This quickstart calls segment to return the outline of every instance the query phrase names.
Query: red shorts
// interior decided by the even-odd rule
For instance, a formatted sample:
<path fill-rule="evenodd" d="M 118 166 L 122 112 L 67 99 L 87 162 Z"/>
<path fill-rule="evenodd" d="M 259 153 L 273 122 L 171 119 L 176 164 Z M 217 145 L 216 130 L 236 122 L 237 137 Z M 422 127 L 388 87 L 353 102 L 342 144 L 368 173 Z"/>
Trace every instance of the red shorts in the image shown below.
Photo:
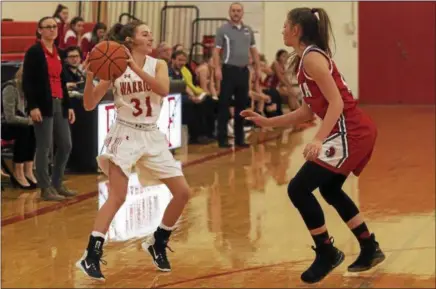
<path fill-rule="evenodd" d="M 377 135 L 376 131 L 371 132 L 371 133 L 354 138 L 339 134 L 339 133 L 329 136 L 323 144 L 322 150 L 318 158 L 315 162 L 320 165 L 336 173 L 339 173 L 345 175 L 349 175 L 352 171 L 354 175 L 359 176 L 369 161 L 373 151 Z"/>

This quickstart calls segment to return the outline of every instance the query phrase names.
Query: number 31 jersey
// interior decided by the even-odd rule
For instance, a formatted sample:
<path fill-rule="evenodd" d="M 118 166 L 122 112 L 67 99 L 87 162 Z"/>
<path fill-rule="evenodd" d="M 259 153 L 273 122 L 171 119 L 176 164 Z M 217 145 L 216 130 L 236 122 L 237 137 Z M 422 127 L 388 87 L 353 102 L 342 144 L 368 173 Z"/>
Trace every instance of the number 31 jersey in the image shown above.
<path fill-rule="evenodd" d="M 162 102 L 162 97 L 151 90 L 148 84 L 146 83 L 128 66 L 125 72 L 118 78 L 114 82 L 113 89 L 114 99 L 114 103 L 117 113 L 117 118 L 128 122 L 135 123 L 149 124 L 157 122 L 160 113 Z M 157 64 L 158 60 L 147 55 L 143 70 L 143 71 L 155 78 Z"/>

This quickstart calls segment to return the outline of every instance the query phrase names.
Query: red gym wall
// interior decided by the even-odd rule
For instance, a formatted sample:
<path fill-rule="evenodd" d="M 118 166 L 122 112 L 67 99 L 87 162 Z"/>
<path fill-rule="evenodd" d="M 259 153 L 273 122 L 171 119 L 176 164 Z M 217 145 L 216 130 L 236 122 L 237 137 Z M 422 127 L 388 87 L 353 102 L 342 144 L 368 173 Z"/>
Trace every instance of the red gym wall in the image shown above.
<path fill-rule="evenodd" d="M 361 103 L 372 104 L 435 104 L 435 93 L 436 71 L 435 61 L 436 47 L 435 43 L 436 27 L 436 2 L 366 2 L 359 2 L 359 98 Z"/>

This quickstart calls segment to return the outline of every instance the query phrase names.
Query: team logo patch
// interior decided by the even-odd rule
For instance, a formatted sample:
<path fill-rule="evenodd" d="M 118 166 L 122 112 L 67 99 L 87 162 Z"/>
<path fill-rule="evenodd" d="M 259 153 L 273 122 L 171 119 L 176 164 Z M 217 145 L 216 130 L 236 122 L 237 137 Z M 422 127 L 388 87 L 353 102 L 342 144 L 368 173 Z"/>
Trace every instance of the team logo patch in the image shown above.
<path fill-rule="evenodd" d="M 334 147 L 330 147 L 330 148 L 326 150 L 325 155 L 326 157 L 330 158 L 334 156 L 336 152 L 336 151 Z"/>

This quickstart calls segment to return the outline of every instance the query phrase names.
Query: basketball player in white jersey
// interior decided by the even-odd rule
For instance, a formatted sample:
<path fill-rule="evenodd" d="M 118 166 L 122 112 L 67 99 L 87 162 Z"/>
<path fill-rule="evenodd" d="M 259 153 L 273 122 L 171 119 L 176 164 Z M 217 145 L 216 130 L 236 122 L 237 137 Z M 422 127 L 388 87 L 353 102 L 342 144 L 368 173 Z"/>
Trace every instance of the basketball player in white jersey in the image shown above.
<path fill-rule="evenodd" d="M 113 218 L 125 200 L 128 188 L 128 181 L 130 173 L 135 168 L 141 183 L 145 185 L 148 180 L 157 180 L 165 184 L 171 192 L 173 197 L 165 211 L 161 225 L 157 229 L 141 246 L 150 253 L 157 268 L 162 271 L 170 271 L 171 267 L 166 255 L 167 242 L 188 200 L 190 191 L 189 187 L 180 168 L 169 151 L 165 135 L 158 130 L 156 123 L 160 113 L 162 98 L 169 94 L 169 80 L 167 64 L 163 61 L 148 56 L 152 51 L 153 38 L 149 27 L 141 22 L 132 22 L 125 25 L 117 24 L 108 32 L 108 40 L 116 41 L 123 44 L 128 48 L 129 60 L 129 66 L 122 76 L 112 81 L 101 81 L 96 87 L 92 86 L 93 73 L 88 70 L 84 95 L 84 106 L 87 111 L 94 109 L 109 89 L 113 89 L 115 105 L 117 110 L 117 119 L 110 129 L 105 141 L 106 152 L 97 158 L 100 169 L 109 177 L 109 197 L 97 214 L 93 230 L 90 236 L 88 246 L 83 257 L 75 265 L 93 279 L 106 280 L 100 269 L 100 262 L 105 263 L 101 258 L 103 253 L 103 245 L 107 231 Z M 89 65 L 85 60 L 85 66 Z"/>

